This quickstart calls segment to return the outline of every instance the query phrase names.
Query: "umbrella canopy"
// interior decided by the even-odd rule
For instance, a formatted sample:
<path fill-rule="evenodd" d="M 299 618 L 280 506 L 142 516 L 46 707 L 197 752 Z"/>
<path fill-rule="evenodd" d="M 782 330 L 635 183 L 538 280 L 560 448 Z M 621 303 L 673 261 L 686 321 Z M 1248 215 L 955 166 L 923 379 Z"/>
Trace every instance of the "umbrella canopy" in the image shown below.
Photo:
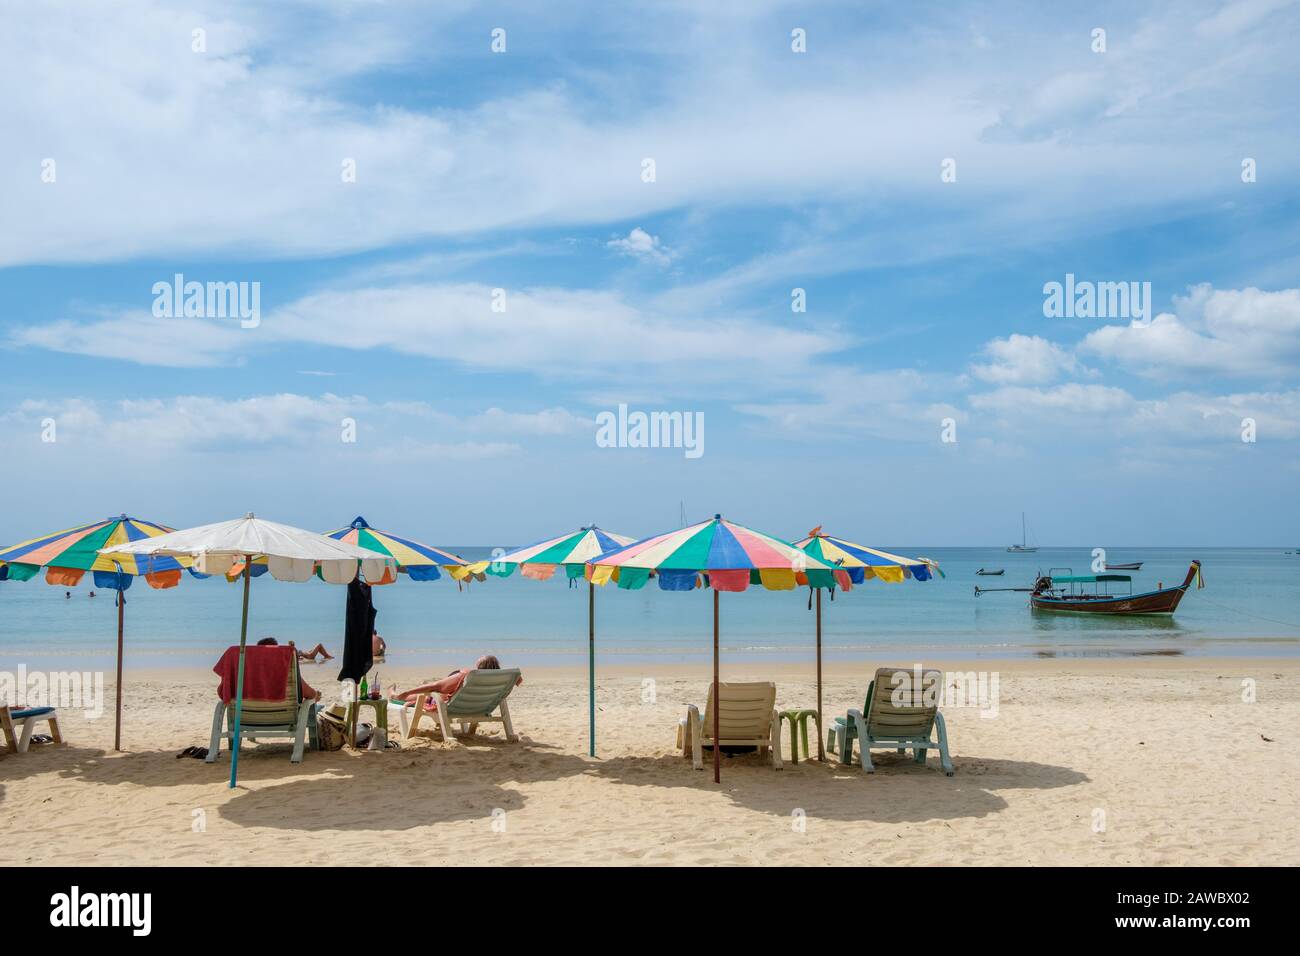
<path fill-rule="evenodd" d="M 559 567 L 564 567 L 568 578 L 573 579 L 583 576 L 586 563 L 600 555 L 632 544 L 636 538 L 611 533 L 592 525 L 512 551 L 488 561 L 474 565 L 495 576 L 508 577 L 518 568 L 523 576 L 539 580 L 550 579 Z"/>
<path fill-rule="evenodd" d="M 359 515 L 346 527 L 327 533 L 327 537 L 391 557 L 396 563 L 398 572 L 406 573 L 412 580 L 429 581 L 440 579 L 443 569 L 458 582 L 471 576 L 470 564 L 453 553 L 384 531 L 373 528 Z M 371 585 L 390 583 L 392 578 L 368 580 Z"/>
<path fill-rule="evenodd" d="M 241 564 L 244 583 L 239 665 L 235 702 L 235 724 L 232 742 L 231 789 L 236 785 L 241 725 L 250 582 L 254 560 L 263 556 L 271 575 L 281 581 L 306 581 L 316 574 L 329 583 L 347 584 L 356 577 L 360 568 L 368 578 L 378 579 L 394 566 L 391 557 L 309 531 L 260 519 L 250 513 L 244 518 L 178 531 L 108 549 L 101 549 L 101 553 L 191 557 L 196 571 L 206 574 L 226 574 L 237 564 Z"/>
<path fill-rule="evenodd" d="M 640 541 L 591 561 L 590 580 L 602 585 L 613 579 L 624 590 L 644 587 L 653 571 L 662 590 L 689 590 L 705 585 L 721 591 L 742 591 L 755 583 L 772 590 L 789 590 L 802 583 L 815 587 L 851 587 L 850 576 L 785 541 L 715 516 L 711 519 Z"/>
<path fill-rule="evenodd" d="M 139 558 L 135 555 L 124 555 L 116 561 L 99 553 L 101 548 L 158 537 L 172 531 L 169 527 L 123 514 L 38 537 L 0 550 L 0 579 L 27 580 L 37 575 L 42 567 L 46 567 L 48 583 L 60 586 L 75 586 L 88 571 L 93 573 L 95 587 L 120 590 L 131 585 L 128 579 L 119 581 L 118 575 L 143 576 L 156 588 L 172 587 L 179 582 L 182 567 L 188 567 L 190 562 L 169 556 Z"/>
<path fill-rule="evenodd" d="M 605 531 L 593 525 L 509 552 L 488 562 L 478 562 L 471 568 L 477 573 L 485 572 L 500 577 L 508 577 L 518 568 L 523 576 L 537 580 L 550 579 L 559 567 L 564 567 L 570 584 L 583 575 L 586 563 L 604 553 L 634 543 L 634 538 Z M 596 757 L 595 720 L 594 585 L 589 583 L 589 755 Z"/>
<path fill-rule="evenodd" d="M 874 578 L 890 583 L 899 583 L 909 578 L 919 581 L 931 580 L 936 572 L 943 577 L 943 573 L 936 562 L 923 558 L 913 559 L 874 549 L 822 533 L 820 524 L 810 532 L 808 537 L 796 543 L 798 547 L 819 560 L 845 569 L 853 582 L 859 584 L 869 578 Z M 822 604 L 820 590 L 816 596 L 816 625 L 817 700 L 818 728 L 822 726 L 823 689 L 822 684 Z M 819 734 L 818 745 L 819 759 L 825 761 L 824 743 Z"/>
<path fill-rule="evenodd" d="M 909 558 L 868 547 L 823 533 L 820 525 L 811 531 L 808 537 L 796 542 L 796 546 L 825 563 L 847 569 L 852 583 L 859 584 L 871 577 L 890 583 L 899 583 L 909 578 L 919 581 L 930 580 L 935 572 L 944 575 L 937 563 L 925 558 Z"/>
<path fill-rule="evenodd" d="M 613 579 L 621 589 L 643 588 L 653 572 L 663 590 L 684 591 L 707 585 L 713 589 L 713 732 L 714 780 L 720 782 L 719 709 L 719 591 L 744 591 L 753 583 L 772 590 L 791 590 L 798 584 L 820 587 L 850 587 L 847 572 L 829 566 L 786 541 L 725 520 L 716 514 L 713 519 L 643 540 L 592 560 L 587 566 L 589 581 L 602 585 Z"/>
<path fill-rule="evenodd" d="M 182 578 L 182 569 L 190 565 L 189 558 L 123 556 L 114 560 L 98 553 L 101 547 L 160 536 L 171 531 L 169 527 L 122 514 L 43 536 L 0 550 L 0 580 L 30 580 L 45 566 L 47 584 L 64 587 L 75 587 L 90 571 L 95 588 L 117 590 L 118 632 L 115 722 L 115 750 L 121 750 L 122 684 L 124 646 L 124 593 L 136 576 L 143 576 L 152 588 L 161 589 L 174 587 Z"/>
<path fill-rule="evenodd" d="M 104 554 L 185 557 L 193 558 L 194 571 L 204 574 L 226 574 L 236 565 L 264 557 L 271 576 L 282 581 L 307 581 L 319 570 L 321 578 L 331 583 L 346 584 L 356 577 L 359 562 L 365 577 L 377 579 L 394 563 L 390 556 L 309 531 L 257 518 L 251 513 L 244 518 L 172 532 L 152 538 L 100 549 Z"/>

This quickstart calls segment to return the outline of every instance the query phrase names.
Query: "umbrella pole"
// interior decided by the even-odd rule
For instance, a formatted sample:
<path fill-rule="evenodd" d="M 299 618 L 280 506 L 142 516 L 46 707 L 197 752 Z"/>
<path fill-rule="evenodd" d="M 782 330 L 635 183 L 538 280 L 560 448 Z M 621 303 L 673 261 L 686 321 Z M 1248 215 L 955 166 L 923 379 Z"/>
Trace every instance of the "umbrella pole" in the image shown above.
<path fill-rule="evenodd" d="M 817 658 L 816 662 L 817 674 L 817 720 L 819 761 L 825 762 L 824 739 L 822 733 L 823 688 L 822 679 L 822 589 L 816 588 L 816 650 Z"/>
<path fill-rule="evenodd" d="M 122 686 L 123 675 L 124 623 L 124 609 L 125 597 L 124 590 L 118 590 L 117 594 L 118 610 L 118 626 L 116 684 L 115 746 L 115 751 L 121 751 Z M 118 583 L 122 583 L 122 578 L 119 573 Z"/>
<path fill-rule="evenodd" d="M 236 785 L 238 757 L 241 739 L 240 735 L 242 711 L 242 703 L 245 669 L 245 658 L 252 556 L 245 556 L 244 581 L 240 649 L 235 705 L 235 718 L 234 735 L 231 744 L 232 763 L 229 787 L 233 789 Z"/>
<path fill-rule="evenodd" d="M 595 638 L 594 623 L 594 583 L 589 580 L 589 735 L 590 739 L 589 750 L 590 756 L 594 758 L 596 754 L 595 680 L 595 657 L 594 642 Z"/>
<path fill-rule="evenodd" d="M 713 593 L 713 748 L 714 777 L 715 783 L 720 783 L 720 747 L 719 743 L 720 721 L 719 666 L 719 592 L 714 588 Z"/>

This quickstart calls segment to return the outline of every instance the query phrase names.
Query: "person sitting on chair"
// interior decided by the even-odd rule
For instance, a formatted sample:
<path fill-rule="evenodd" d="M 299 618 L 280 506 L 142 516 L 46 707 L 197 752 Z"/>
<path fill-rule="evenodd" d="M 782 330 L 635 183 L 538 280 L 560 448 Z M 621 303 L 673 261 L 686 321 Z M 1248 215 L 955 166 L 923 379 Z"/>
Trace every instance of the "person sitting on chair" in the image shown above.
<path fill-rule="evenodd" d="M 301 675 L 299 675 L 300 685 L 300 692 L 304 700 L 320 700 L 322 694 L 310 686 Z M 276 638 L 272 637 L 266 637 L 261 639 L 257 643 L 258 646 L 278 646 L 278 642 Z M 300 660 L 303 658 L 303 653 L 300 651 L 290 641 L 290 646 L 294 648 Z M 322 646 L 318 644 L 318 650 Z"/>

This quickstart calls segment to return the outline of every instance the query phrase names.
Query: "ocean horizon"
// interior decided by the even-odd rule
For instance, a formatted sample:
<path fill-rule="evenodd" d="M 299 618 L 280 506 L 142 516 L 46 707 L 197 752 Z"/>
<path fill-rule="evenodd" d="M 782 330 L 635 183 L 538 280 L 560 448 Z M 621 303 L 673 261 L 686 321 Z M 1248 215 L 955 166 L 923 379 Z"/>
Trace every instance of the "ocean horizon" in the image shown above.
<path fill-rule="evenodd" d="M 1034 554 L 1007 553 L 1005 547 L 963 548 L 897 545 L 888 550 L 936 559 L 946 576 L 891 585 L 874 579 L 823 601 L 823 649 L 826 660 L 1009 657 L 1077 657 L 1123 655 L 1300 656 L 1300 555 L 1275 548 L 1111 548 L 1107 558 L 1113 563 L 1142 560 L 1143 568 L 1132 574 L 1134 592 L 1179 584 L 1193 558 L 1202 560 L 1206 589 L 1189 591 L 1173 617 L 1104 617 L 1031 611 L 1025 593 L 974 594 L 974 587 L 1030 587 L 1038 570 L 1069 568 L 1076 574 L 1090 574 L 1091 548 L 1041 548 Z M 488 652 L 521 665 L 582 664 L 587 656 L 587 598 L 585 581 L 570 586 L 561 572 L 544 583 L 516 575 L 458 586 L 449 576 L 434 582 L 400 581 L 374 589 L 378 629 L 389 644 L 389 665 L 454 665 Z M 72 589 L 48 586 L 40 576 L 28 582 L 0 581 L 0 660 L 4 667 L 110 668 L 116 648 L 115 593 L 82 586 Z M 156 592 L 140 580 L 127 592 L 125 656 L 128 669 L 208 665 L 239 636 L 241 587 L 221 580 L 186 577 L 178 588 Z M 607 586 L 596 590 L 597 661 L 632 664 L 702 662 L 712 657 L 710 592 L 662 592 L 653 582 L 637 592 Z M 777 593 L 754 585 L 745 592 L 721 595 L 721 651 L 725 662 L 807 660 L 815 647 L 815 622 L 806 588 Z M 308 648 L 321 641 L 335 656 L 341 653 L 346 589 L 321 582 L 281 583 L 266 574 L 252 583 L 249 642 L 269 636 Z M 451 549 L 468 560 L 490 559 L 494 548 L 467 546 Z M 1006 569 L 1001 577 L 977 577 L 980 567 Z"/>

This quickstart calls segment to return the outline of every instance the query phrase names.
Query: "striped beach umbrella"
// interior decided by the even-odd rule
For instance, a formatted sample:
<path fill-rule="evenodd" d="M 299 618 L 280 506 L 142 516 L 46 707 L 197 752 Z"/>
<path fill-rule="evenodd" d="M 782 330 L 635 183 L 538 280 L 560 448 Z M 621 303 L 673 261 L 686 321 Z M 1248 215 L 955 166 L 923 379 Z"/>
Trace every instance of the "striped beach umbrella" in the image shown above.
<path fill-rule="evenodd" d="M 392 557 L 397 563 L 397 571 L 408 574 L 411 580 L 430 581 L 439 579 L 444 571 L 459 583 L 472 576 L 470 564 L 454 553 L 371 527 L 362 516 L 358 516 L 346 527 L 327 533 L 327 537 L 365 549 Z M 386 573 L 383 580 L 367 582 L 373 585 L 392 583 L 395 578 Z"/>
<path fill-rule="evenodd" d="M 643 588 L 653 574 L 662 590 L 684 591 L 702 587 L 713 588 L 714 782 L 720 782 L 719 709 L 716 705 L 719 681 L 719 591 L 743 591 L 756 584 L 771 590 L 790 590 L 802 583 L 814 588 L 851 586 L 847 572 L 833 568 L 790 543 L 724 519 L 716 514 L 713 519 L 651 537 L 592 560 L 586 568 L 590 582 L 601 585 L 614 581 L 620 589 Z"/>
<path fill-rule="evenodd" d="M 127 516 L 123 514 L 45 535 L 0 550 L 0 580 L 31 580 L 45 567 L 47 584 L 61 587 L 75 587 L 90 572 L 95 588 L 117 591 L 118 628 L 115 737 L 115 749 L 120 751 L 125 594 L 135 577 L 143 577 L 155 590 L 175 587 L 190 564 L 189 559 L 164 556 L 124 555 L 108 556 L 99 553 L 100 549 L 160 536 L 173 530 L 164 525 Z"/>
<path fill-rule="evenodd" d="M 604 553 L 621 548 L 634 542 L 635 538 L 611 533 L 592 525 L 509 552 L 486 563 L 486 573 L 506 578 L 518 568 L 523 576 L 538 580 L 547 580 L 562 566 L 569 580 L 583 577 L 586 563 Z"/>
<path fill-rule="evenodd" d="M 853 583 L 860 584 L 867 579 L 876 578 L 889 583 L 900 583 L 908 578 L 920 581 L 930 580 L 935 573 L 944 576 L 937 563 L 925 558 L 910 558 L 871 548 L 840 538 L 824 534 L 819 526 L 812 530 L 806 538 L 796 542 L 796 546 L 827 564 L 846 569 Z"/>
<path fill-rule="evenodd" d="M 890 583 L 900 583 L 907 579 L 922 581 L 931 580 L 935 573 L 944 576 L 937 563 L 925 558 L 908 558 L 824 534 L 819 525 L 795 545 L 819 560 L 845 570 L 853 583 L 860 584 L 871 577 Z M 819 590 L 816 595 L 816 633 L 818 726 L 821 727 L 823 694 L 822 683 L 822 598 Z M 819 760 L 825 761 L 824 740 L 819 733 L 818 746 Z"/>
<path fill-rule="evenodd" d="M 636 539 L 602 530 L 593 524 L 569 533 L 508 552 L 488 562 L 477 563 L 471 568 L 500 577 L 509 577 L 517 568 L 523 576 L 536 580 L 547 580 L 563 567 L 570 585 L 583 576 L 586 563 L 604 553 L 630 544 Z M 589 755 L 596 756 L 595 721 L 594 585 L 589 583 Z"/>

